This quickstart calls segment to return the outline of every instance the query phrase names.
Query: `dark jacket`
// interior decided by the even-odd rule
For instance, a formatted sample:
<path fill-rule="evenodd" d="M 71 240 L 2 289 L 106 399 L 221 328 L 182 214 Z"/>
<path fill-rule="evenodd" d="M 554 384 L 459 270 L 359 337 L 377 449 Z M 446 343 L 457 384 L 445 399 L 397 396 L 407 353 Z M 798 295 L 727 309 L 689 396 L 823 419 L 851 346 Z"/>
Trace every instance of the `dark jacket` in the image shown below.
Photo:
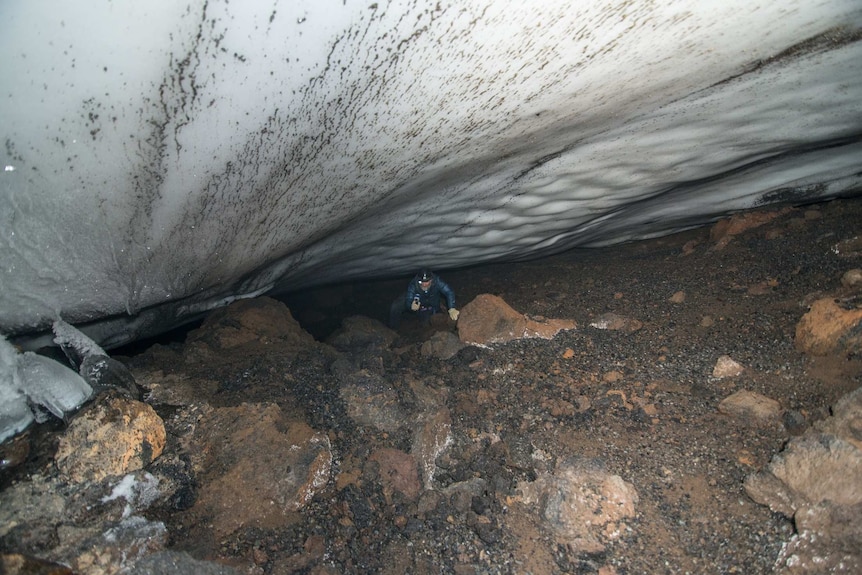
<path fill-rule="evenodd" d="M 440 310 L 440 303 L 445 298 L 447 310 L 455 307 L 455 295 L 451 287 L 442 280 L 439 276 L 435 276 L 433 281 L 427 292 L 424 292 L 419 285 L 419 277 L 418 273 L 411 281 L 408 286 L 405 303 L 406 309 L 409 309 L 414 299 L 418 297 L 420 304 L 420 310 L 432 310 L 432 314 Z"/>

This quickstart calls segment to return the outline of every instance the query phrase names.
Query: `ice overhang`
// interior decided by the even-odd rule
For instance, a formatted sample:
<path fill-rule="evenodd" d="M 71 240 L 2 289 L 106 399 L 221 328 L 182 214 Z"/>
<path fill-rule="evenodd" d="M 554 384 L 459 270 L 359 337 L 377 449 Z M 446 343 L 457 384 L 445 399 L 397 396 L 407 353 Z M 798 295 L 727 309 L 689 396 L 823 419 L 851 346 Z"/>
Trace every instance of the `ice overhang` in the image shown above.
<path fill-rule="evenodd" d="M 862 190 L 862 6 L 856 0 L 741 2 L 405 2 L 178 2 L 167 0 L 119 5 L 105 0 L 82 10 L 73 4 L 46 0 L 11 0 L 0 4 L 2 170 L 0 179 L 0 332 L 11 338 L 38 334 L 58 319 L 80 326 L 105 348 L 154 334 L 235 299 L 334 281 L 402 274 L 421 264 L 441 269 L 548 254 L 577 246 L 595 246 L 657 235 L 704 223 L 730 212 L 770 203 L 812 201 Z"/>

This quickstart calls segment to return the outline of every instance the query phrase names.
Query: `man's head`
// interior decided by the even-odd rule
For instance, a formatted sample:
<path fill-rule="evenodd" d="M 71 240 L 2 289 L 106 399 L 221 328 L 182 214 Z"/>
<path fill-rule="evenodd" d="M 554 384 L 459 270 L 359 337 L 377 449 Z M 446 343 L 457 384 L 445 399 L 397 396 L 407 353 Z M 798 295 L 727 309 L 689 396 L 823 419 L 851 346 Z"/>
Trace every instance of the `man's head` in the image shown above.
<path fill-rule="evenodd" d="M 418 274 L 418 284 L 420 288 L 424 291 L 428 291 L 434 280 L 434 274 L 430 270 L 424 269 Z"/>

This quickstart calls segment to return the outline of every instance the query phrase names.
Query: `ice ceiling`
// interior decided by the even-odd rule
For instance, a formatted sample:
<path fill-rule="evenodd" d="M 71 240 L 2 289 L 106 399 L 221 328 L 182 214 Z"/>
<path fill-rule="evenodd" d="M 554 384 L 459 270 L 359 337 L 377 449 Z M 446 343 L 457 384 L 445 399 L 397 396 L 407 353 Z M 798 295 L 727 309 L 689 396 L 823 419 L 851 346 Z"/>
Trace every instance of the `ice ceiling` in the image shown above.
<path fill-rule="evenodd" d="M 774 202 L 800 202 L 859 192 L 862 179 L 862 5 L 858 0 L 466 1 L 242 0 L 116 2 L 41 0 L 4 0 L 0 5 L 0 129 L 3 138 L 0 195 L 0 333 L 20 341 L 48 329 L 56 318 L 77 325 L 106 348 L 151 335 L 234 299 L 334 281 L 396 275 L 427 265 L 438 269 L 543 255 L 577 246 L 595 246 L 656 235 L 709 221 L 728 212 Z"/>

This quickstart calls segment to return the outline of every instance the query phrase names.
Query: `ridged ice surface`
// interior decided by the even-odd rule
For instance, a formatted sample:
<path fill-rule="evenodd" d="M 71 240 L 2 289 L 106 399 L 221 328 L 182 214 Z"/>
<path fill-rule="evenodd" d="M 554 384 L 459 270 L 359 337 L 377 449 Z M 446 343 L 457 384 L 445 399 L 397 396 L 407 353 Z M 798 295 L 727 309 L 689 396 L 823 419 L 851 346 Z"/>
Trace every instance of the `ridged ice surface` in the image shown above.
<path fill-rule="evenodd" d="M 389 2 L 221 0 L 78 3 L 43 0 L 6 0 L 0 4 L 0 128 L 4 144 L 0 150 L 0 332 L 13 336 L 47 330 L 56 318 L 81 326 L 104 347 L 168 328 L 187 316 L 242 297 L 337 280 L 405 273 L 423 265 L 441 269 L 646 237 L 704 223 L 733 210 L 854 193 L 862 184 L 862 4 L 858 0 L 570 1 Z"/>

